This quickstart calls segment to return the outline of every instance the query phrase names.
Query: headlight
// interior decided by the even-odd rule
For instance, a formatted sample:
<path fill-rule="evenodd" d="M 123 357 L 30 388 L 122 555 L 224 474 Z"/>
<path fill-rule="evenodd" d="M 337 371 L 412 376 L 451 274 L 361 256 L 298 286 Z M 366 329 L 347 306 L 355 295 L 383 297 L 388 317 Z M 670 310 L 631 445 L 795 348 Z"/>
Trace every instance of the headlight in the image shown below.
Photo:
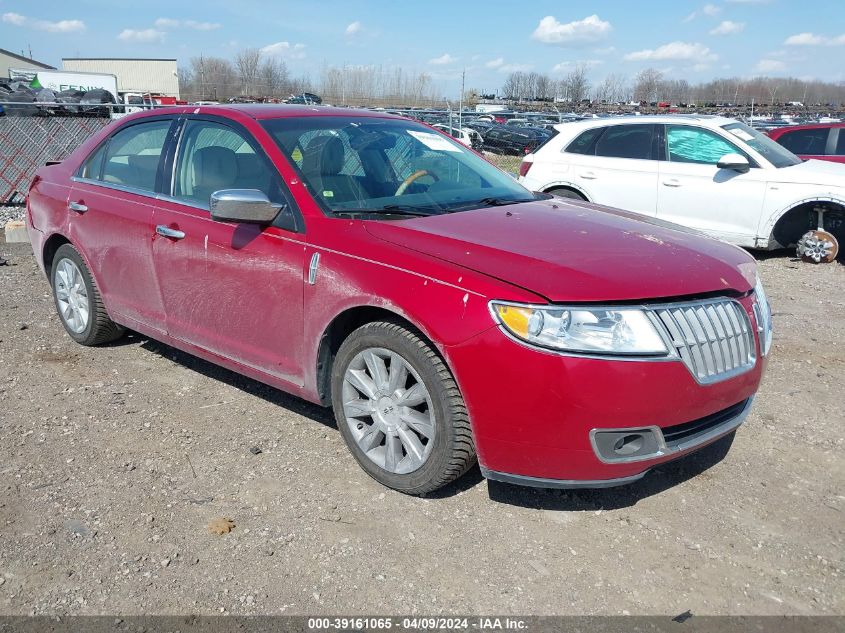
<path fill-rule="evenodd" d="M 754 307 L 760 341 L 761 350 L 763 355 L 767 355 L 771 347 L 773 337 L 772 316 L 771 307 L 759 276 L 757 279 L 754 290 L 756 298 L 756 302 Z"/>
<path fill-rule="evenodd" d="M 531 344 L 544 348 L 579 353 L 631 355 L 668 355 L 668 350 L 662 338 L 646 313 L 639 309 L 623 307 L 613 308 L 585 308 L 508 304 L 493 301 L 490 305 L 495 319 L 512 335 Z"/>

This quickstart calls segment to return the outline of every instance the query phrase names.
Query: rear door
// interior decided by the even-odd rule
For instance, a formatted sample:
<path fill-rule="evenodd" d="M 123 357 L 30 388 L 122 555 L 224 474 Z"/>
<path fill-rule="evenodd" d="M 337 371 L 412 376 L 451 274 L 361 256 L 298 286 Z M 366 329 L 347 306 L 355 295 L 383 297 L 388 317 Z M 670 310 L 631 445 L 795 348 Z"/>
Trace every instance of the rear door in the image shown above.
<path fill-rule="evenodd" d="M 753 246 L 756 236 L 766 189 L 766 170 L 758 167 L 753 159 L 728 139 L 709 129 L 688 125 L 665 125 L 665 160 L 660 161 L 658 208 L 657 214 L 659 218 L 697 229 L 716 237 L 742 245 Z M 717 168 L 717 162 L 725 155 L 731 153 L 745 155 L 752 167 L 747 173 Z"/>
<path fill-rule="evenodd" d="M 152 250 L 167 317 L 167 334 L 221 356 L 295 384 L 302 384 L 303 283 L 305 248 L 302 221 L 279 174 L 250 133 L 228 119 L 189 116 L 181 130 L 177 153 L 171 160 L 173 178 L 167 192 L 154 211 L 155 230 L 172 235 L 156 235 Z M 211 192 L 224 189 L 258 189 L 276 203 L 288 205 L 275 226 L 264 227 L 251 224 L 222 223 L 210 219 L 209 202 Z"/>
<path fill-rule="evenodd" d="M 120 128 L 89 156 L 74 179 L 69 201 L 72 240 L 83 248 L 111 316 L 126 325 L 138 322 L 159 331 L 164 332 L 163 306 L 154 273 L 151 246 L 153 232 L 153 213 L 162 179 L 162 157 L 175 127 L 175 118 L 168 117 L 142 120 Z"/>
<path fill-rule="evenodd" d="M 589 148 L 589 153 L 574 155 L 573 182 L 589 192 L 591 201 L 650 216 L 655 216 L 657 201 L 657 172 L 656 137 L 658 125 L 634 123 L 608 126 Z"/>

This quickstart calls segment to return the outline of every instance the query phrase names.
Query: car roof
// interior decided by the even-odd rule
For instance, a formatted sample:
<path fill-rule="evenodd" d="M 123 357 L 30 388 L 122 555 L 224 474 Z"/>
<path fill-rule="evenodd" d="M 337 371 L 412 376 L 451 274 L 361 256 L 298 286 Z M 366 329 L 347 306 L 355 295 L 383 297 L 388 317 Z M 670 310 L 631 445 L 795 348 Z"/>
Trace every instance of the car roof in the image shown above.
<path fill-rule="evenodd" d="M 808 124 L 790 125 L 780 126 L 766 131 L 772 137 L 783 135 L 788 132 L 799 130 L 824 129 L 837 128 L 845 128 L 845 122 L 841 122 L 839 123 L 822 123 Z"/>
<path fill-rule="evenodd" d="M 333 116 L 363 118 L 381 118 L 400 119 L 404 118 L 383 111 L 316 105 L 270 104 L 243 104 L 197 105 L 193 105 L 158 108 L 130 115 L 121 120 L 140 118 L 150 116 L 192 114 L 203 114 L 227 116 L 236 113 L 258 120 L 320 116 Z"/>
<path fill-rule="evenodd" d="M 708 127 L 717 127 L 738 122 L 736 119 L 714 115 L 680 114 L 665 114 L 663 115 L 631 115 L 594 118 L 562 123 L 555 126 L 558 131 L 581 129 L 586 129 L 611 125 L 630 124 L 670 124 L 699 122 Z"/>

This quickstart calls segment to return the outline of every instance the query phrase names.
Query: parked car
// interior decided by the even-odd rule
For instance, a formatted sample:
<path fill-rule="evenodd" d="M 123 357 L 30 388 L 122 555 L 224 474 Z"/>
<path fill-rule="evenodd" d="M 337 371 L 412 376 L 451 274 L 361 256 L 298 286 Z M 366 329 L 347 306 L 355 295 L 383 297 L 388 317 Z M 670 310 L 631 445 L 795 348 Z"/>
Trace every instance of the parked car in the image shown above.
<path fill-rule="evenodd" d="M 286 104 L 305 105 L 318 105 L 322 104 L 322 98 L 317 95 L 312 93 L 305 92 L 298 95 L 293 95 L 285 101 Z"/>
<path fill-rule="evenodd" d="M 422 494 L 450 483 L 478 460 L 486 477 L 533 486 L 604 487 L 635 481 L 652 468 L 733 433 L 747 415 L 765 367 L 771 342 L 771 313 L 752 257 L 733 246 L 620 211 L 534 194 L 453 139 L 414 121 L 366 111 L 241 105 L 179 107 L 131 114 L 96 133 L 62 162 L 38 170 L 27 196 L 27 226 L 37 261 L 49 279 L 60 320 L 70 338 L 86 346 L 115 340 L 128 328 L 333 410 L 339 430 L 360 467 L 382 484 L 410 494 Z"/>
<path fill-rule="evenodd" d="M 533 151 L 552 136 L 552 132 L 539 128 L 529 128 L 500 125 L 489 129 L 483 136 L 483 149 L 497 154 L 523 156 Z"/>
<path fill-rule="evenodd" d="M 815 159 L 841 163 L 845 163 L 845 123 L 823 123 L 774 128 L 767 131 L 768 136 L 804 160 Z"/>
<path fill-rule="evenodd" d="M 475 129 L 464 127 L 460 128 L 456 126 L 447 124 L 436 124 L 432 126 L 444 133 L 449 135 L 456 139 L 465 145 L 477 151 L 481 151 L 483 147 L 483 141 L 481 136 Z"/>
<path fill-rule="evenodd" d="M 569 123 L 557 127 L 559 134 L 536 153 L 526 157 L 520 169 L 520 182 L 530 189 L 626 209 L 647 216 L 684 225 L 741 246 L 760 249 L 774 249 L 798 244 L 804 236 L 819 229 L 833 239 L 820 246 L 819 261 L 830 261 L 838 249 L 835 241 L 845 239 L 845 166 L 818 161 L 805 162 L 762 133 L 730 118 L 687 115 L 624 117 Z"/>

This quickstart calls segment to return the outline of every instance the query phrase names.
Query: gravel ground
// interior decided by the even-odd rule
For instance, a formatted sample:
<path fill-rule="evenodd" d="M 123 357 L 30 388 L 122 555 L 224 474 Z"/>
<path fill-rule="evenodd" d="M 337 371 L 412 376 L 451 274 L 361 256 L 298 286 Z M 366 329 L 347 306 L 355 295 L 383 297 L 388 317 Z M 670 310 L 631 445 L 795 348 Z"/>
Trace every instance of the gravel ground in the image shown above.
<path fill-rule="evenodd" d="M 0 229 L 2 229 L 9 220 L 22 220 L 26 209 L 22 206 L 10 206 L 0 205 Z"/>
<path fill-rule="evenodd" d="M 725 457 L 725 443 L 653 473 L 637 484 L 614 490 L 572 492 L 525 489 L 483 480 L 477 469 L 438 495 L 418 500 L 381 488 L 356 466 L 326 411 L 142 337 L 130 336 L 115 345 L 94 349 L 76 346 L 64 333 L 54 313 L 47 285 L 26 245 L 0 245 L 0 255 L 10 260 L 0 271 L 0 611 L 4 614 L 394 614 L 398 613 L 665 614 L 845 614 L 843 575 L 843 378 L 845 374 L 845 267 L 839 264 L 815 267 L 782 255 L 760 258 L 761 271 L 775 309 L 776 337 L 769 370 L 754 409 Z M 231 518 L 236 526 L 229 534 L 212 535 L 207 526 L 217 518 Z"/>

